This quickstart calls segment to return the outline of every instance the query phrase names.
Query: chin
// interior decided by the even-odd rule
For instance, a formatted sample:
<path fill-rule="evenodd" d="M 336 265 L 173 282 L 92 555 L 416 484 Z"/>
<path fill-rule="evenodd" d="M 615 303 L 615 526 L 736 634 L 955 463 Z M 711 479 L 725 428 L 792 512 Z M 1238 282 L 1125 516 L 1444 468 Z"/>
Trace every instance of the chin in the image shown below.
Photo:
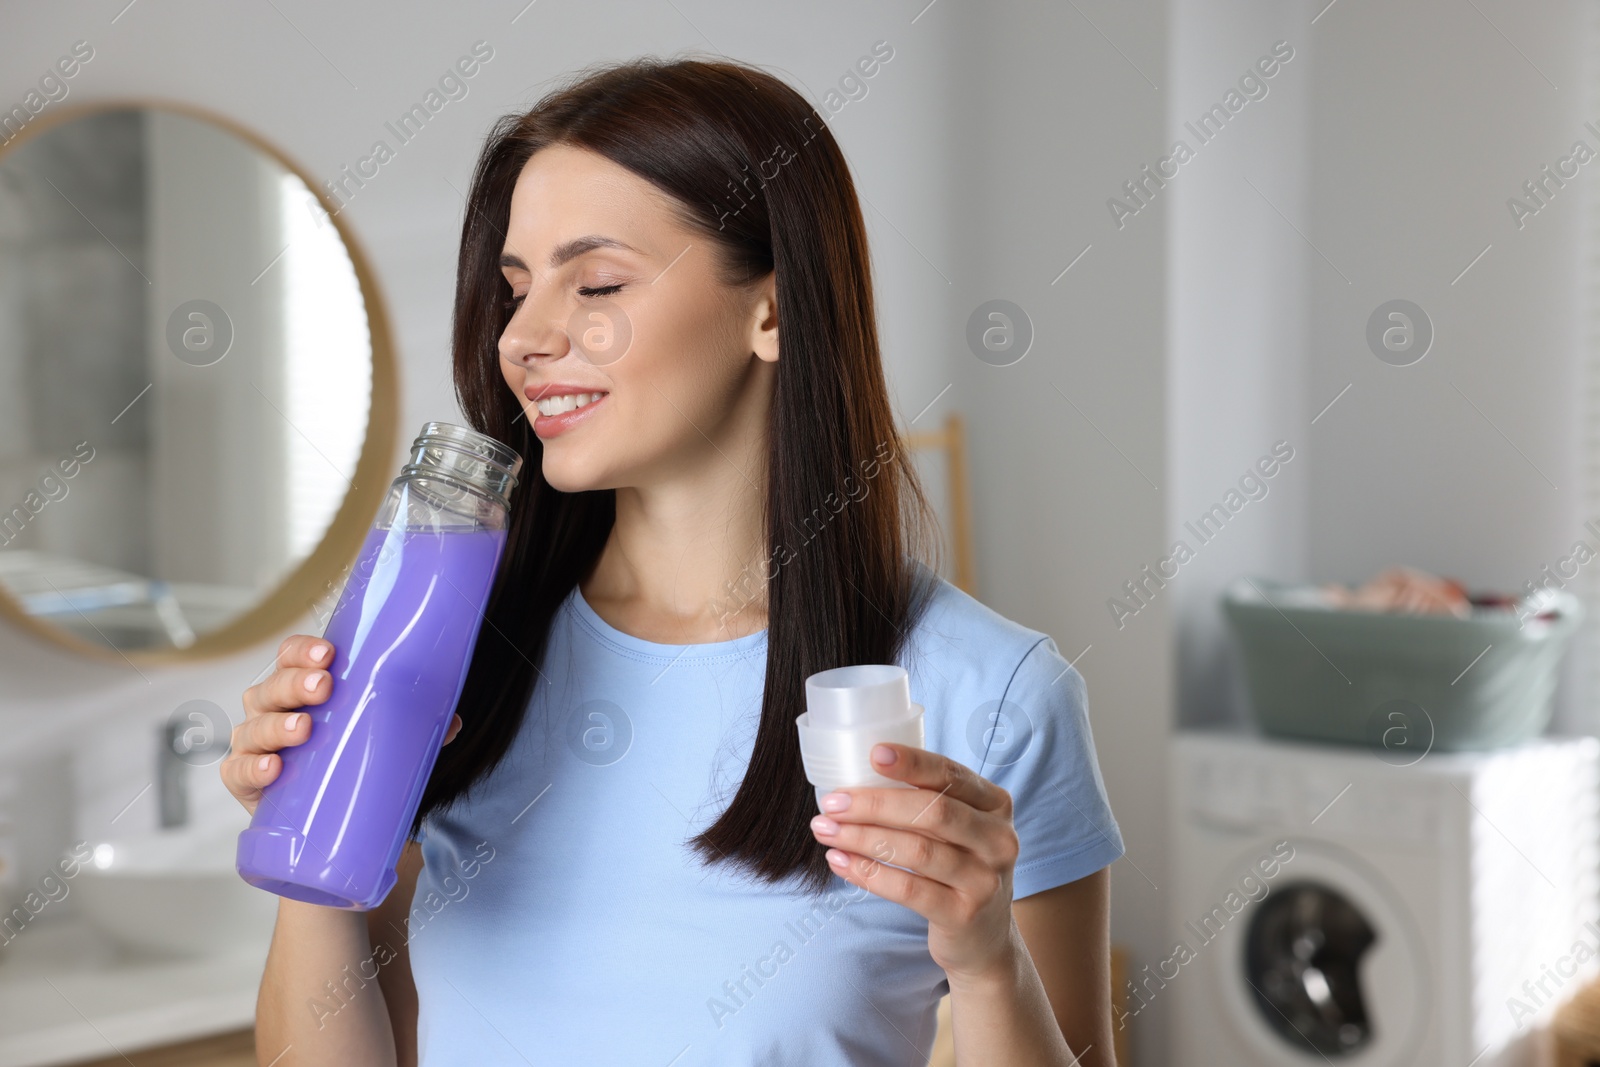
<path fill-rule="evenodd" d="M 541 470 L 545 482 L 558 491 L 569 493 L 590 491 L 614 487 L 614 483 L 603 477 L 600 471 L 585 464 L 552 460 L 547 447 Z"/>

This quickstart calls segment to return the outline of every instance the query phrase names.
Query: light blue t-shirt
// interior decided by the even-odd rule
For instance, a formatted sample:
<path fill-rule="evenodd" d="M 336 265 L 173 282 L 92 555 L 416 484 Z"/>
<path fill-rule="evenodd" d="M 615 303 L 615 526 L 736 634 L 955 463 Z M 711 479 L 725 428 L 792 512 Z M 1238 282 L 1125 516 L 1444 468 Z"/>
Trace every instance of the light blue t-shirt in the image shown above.
<path fill-rule="evenodd" d="M 926 1065 L 935 1034 L 937 1002 L 949 986 L 928 952 L 926 919 L 838 878 L 821 898 L 757 882 L 723 865 L 703 865 L 685 842 L 715 819 L 740 781 L 753 743 L 764 680 L 766 633 L 691 647 L 656 644 L 611 628 L 575 590 L 556 614 L 535 695 L 511 753 L 467 800 L 425 823 L 421 843 L 426 865 L 413 898 L 408 937 L 419 1006 L 418 1043 L 423 1067 L 518 1065 L 681 1067 Z M 925 707 L 926 747 L 960 761 L 1011 792 L 1020 849 L 1014 880 L 1014 900 L 1084 877 L 1110 864 L 1124 852 L 1094 755 L 1083 681 L 1047 636 L 1006 620 L 942 580 L 899 659 L 910 675 L 911 698 Z"/>

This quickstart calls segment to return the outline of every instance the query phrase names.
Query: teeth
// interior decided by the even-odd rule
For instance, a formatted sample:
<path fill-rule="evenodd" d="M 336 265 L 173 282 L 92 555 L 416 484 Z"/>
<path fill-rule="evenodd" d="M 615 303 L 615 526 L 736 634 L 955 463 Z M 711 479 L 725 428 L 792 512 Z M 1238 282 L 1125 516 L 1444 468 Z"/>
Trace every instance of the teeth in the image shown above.
<path fill-rule="evenodd" d="M 603 392 L 593 392 L 567 395 L 537 400 L 537 408 L 542 415 L 549 416 L 568 412 L 587 405 L 607 394 Z"/>

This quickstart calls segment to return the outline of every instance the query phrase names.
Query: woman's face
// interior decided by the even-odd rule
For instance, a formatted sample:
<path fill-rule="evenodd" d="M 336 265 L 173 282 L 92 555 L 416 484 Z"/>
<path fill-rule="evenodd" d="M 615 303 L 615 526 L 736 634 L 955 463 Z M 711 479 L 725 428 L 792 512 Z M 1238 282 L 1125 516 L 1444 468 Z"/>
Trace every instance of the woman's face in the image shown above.
<path fill-rule="evenodd" d="M 516 311 L 499 339 L 500 368 L 543 444 L 542 474 L 553 487 L 567 492 L 646 485 L 749 454 L 764 437 L 777 351 L 776 308 L 772 274 L 745 290 L 719 281 L 712 243 L 677 220 L 670 198 L 640 177 L 593 152 L 559 144 L 536 152 L 525 165 L 514 188 L 501 262 Z"/>

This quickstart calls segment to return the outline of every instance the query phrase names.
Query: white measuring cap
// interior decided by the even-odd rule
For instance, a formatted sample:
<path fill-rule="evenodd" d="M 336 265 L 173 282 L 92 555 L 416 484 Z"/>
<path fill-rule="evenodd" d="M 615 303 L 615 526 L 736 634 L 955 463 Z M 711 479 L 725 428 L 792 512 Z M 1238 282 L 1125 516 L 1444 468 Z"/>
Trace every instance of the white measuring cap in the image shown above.
<path fill-rule="evenodd" d="M 806 681 L 807 712 L 796 719 L 806 779 L 815 786 L 817 798 L 841 787 L 913 787 L 877 773 L 870 762 L 871 747 L 885 741 L 920 748 L 924 746 L 924 708 L 910 701 L 908 672 L 896 665 L 869 664 L 841 667 L 813 674 Z"/>

